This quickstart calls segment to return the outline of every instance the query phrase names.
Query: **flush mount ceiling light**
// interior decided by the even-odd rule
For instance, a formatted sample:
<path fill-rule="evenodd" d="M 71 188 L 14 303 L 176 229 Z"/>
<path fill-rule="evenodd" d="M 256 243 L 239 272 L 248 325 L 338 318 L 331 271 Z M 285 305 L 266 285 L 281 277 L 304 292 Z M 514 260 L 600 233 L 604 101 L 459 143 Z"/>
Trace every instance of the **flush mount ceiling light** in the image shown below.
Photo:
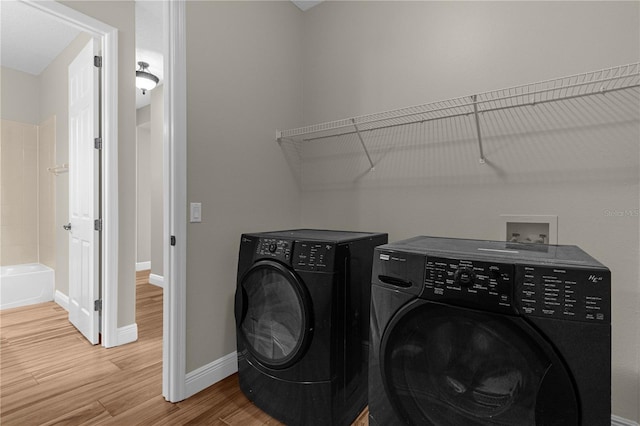
<path fill-rule="evenodd" d="M 159 81 L 158 77 L 152 74 L 148 71 L 149 64 L 145 62 L 141 61 L 138 64 L 140 68 L 136 72 L 136 87 L 142 90 L 142 94 L 145 95 L 147 90 L 151 90 L 156 87 Z"/>

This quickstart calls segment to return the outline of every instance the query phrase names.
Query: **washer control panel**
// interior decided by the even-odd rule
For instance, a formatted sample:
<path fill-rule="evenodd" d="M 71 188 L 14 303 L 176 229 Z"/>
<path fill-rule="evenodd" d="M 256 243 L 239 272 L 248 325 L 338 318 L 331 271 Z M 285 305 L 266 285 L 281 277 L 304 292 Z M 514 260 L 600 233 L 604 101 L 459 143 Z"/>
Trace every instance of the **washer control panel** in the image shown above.
<path fill-rule="evenodd" d="M 271 258 L 279 260 L 288 264 L 291 256 L 292 248 L 292 241 L 274 238 L 260 238 L 256 247 L 256 255 L 258 258 L 263 257 Z"/>
<path fill-rule="evenodd" d="M 450 302 L 465 306 L 491 310 L 497 312 L 514 313 L 513 300 L 514 266 L 510 264 L 496 263 L 472 260 L 454 259 L 439 257 L 427 256 L 424 287 L 422 297 L 437 301 Z"/>
<path fill-rule="evenodd" d="M 610 322 L 610 300 L 608 296 L 610 285 L 610 272 L 606 270 L 576 269 L 570 268 L 554 268 L 538 266 L 518 266 L 516 272 L 518 277 L 516 289 L 516 300 L 521 312 L 528 315 L 594 322 Z"/>

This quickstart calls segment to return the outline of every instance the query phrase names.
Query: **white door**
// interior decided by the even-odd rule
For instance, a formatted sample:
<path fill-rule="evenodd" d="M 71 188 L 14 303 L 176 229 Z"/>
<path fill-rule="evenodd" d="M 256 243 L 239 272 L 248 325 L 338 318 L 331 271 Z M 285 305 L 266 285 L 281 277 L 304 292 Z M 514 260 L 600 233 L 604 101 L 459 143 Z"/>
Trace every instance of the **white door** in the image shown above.
<path fill-rule="evenodd" d="M 99 219 L 98 152 L 95 148 L 94 140 L 98 135 L 98 69 L 93 65 L 97 42 L 92 39 L 69 66 L 69 220 L 69 321 L 93 344 L 99 343 L 99 331 L 100 315 L 93 302 L 100 298 L 98 273 L 99 259 L 99 233 L 94 228 L 94 220 Z"/>

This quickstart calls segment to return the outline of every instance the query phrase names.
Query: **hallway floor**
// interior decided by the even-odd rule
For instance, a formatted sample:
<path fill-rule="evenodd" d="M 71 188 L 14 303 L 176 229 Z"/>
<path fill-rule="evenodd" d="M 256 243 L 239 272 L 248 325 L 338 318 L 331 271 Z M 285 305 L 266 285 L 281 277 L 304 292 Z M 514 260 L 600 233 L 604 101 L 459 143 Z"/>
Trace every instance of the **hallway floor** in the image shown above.
<path fill-rule="evenodd" d="M 53 302 L 0 311 L 0 422 L 3 426 L 18 425 L 214 425 L 276 425 L 280 424 L 254 406 L 239 390 L 237 374 L 231 376 L 184 401 L 174 404 L 165 401 L 162 395 L 162 289 L 148 283 L 148 270 L 137 274 L 137 309 L 138 341 L 133 343 L 110 349 L 90 345 L 68 321 L 66 311 Z M 365 410 L 353 425 L 364 426 L 368 424 Z"/>

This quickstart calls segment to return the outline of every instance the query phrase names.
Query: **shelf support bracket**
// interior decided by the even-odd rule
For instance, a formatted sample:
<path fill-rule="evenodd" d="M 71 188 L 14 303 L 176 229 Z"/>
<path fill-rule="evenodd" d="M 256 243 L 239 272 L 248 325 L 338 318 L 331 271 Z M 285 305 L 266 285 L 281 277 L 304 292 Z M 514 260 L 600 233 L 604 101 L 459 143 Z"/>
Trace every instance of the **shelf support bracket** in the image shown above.
<path fill-rule="evenodd" d="M 472 97 L 476 127 L 478 141 L 480 158 L 479 161 L 481 164 L 485 164 L 485 159 L 483 151 L 482 139 L 480 127 L 478 110 L 477 103 L 477 95 L 473 95 Z"/>
<path fill-rule="evenodd" d="M 359 129 L 356 123 L 354 118 L 352 118 L 351 121 L 355 129 L 357 135 L 366 155 L 370 164 L 370 170 L 374 170 L 375 168 L 372 160 L 365 144 Z"/>

